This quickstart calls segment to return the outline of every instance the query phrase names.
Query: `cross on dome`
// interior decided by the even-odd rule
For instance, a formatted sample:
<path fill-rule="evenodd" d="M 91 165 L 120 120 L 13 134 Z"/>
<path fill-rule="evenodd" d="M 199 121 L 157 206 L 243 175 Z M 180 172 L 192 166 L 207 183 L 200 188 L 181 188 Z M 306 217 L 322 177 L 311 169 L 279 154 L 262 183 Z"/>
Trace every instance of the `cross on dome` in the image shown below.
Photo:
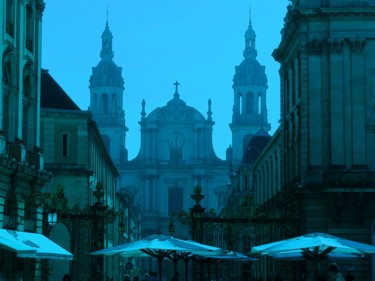
<path fill-rule="evenodd" d="M 176 81 L 173 85 L 175 85 L 175 90 L 174 97 L 177 98 L 179 97 L 178 88 L 178 87 L 180 84 L 177 80 Z"/>

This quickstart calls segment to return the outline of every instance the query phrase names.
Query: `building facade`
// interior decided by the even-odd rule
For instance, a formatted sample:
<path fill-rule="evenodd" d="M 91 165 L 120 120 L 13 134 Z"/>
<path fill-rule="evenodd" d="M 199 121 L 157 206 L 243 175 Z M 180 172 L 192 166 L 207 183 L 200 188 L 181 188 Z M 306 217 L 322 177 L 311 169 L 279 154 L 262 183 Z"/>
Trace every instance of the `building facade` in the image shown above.
<path fill-rule="evenodd" d="M 202 203 L 208 209 L 220 210 L 225 204 L 229 190 L 227 186 L 228 181 L 229 161 L 240 163 L 244 149 L 251 136 L 263 128 L 267 131 L 271 128 L 267 122 L 266 97 L 267 81 L 264 69 L 256 59 L 255 34 L 250 23 L 245 35 L 244 61 L 236 69 L 234 80 L 234 107 L 232 124 L 233 142 L 227 153 L 228 159 L 222 160 L 216 156 L 212 143 L 212 132 L 214 123 L 211 108 L 215 106 L 209 99 L 207 107 L 207 116 L 204 116 L 194 108 L 187 105 L 180 96 L 177 81 L 173 96 L 167 104 L 146 114 L 146 101 L 142 101 L 140 118 L 141 134 L 140 149 L 138 155 L 132 160 L 127 159 L 124 144 L 127 129 L 125 125 L 122 98 L 124 84 L 120 68 L 113 61 L 112 36 L 107 23 L 102 38 L 101 60 L 93 69 L 90 81 L 90 108 L 101 132 L 107 140 L 107 148 L 115 158 L 122 158 L 116 162 L 121 175 L 121 189 L 134 195 L 135 202 L 143 212 L 142 223 L 143 236 L 158 233 L 167 233 L 171 214 L 186 210 L 195 204 L 190 196 L 197 185 L 202 186 L 202 193 L 206 195 Z M 187 228 L 182 226 L 180 235 L 187 237 Z"/>
<path fill-rule="evenodd" d="M 36 1 L 2 1 L 0 8 L 0 51 L 2 62 L 0 69 L 1 86 L 0 91 L 0 229 L 6 229 L 15 235 L 19 231 L 42 233 L 43 221 L 42 209 L 27 205 L 27 198 L 35 192 L 39 192 L 52 176 L 45 170 L 43 156 L 40 147 L 40 114 L 39 110 L 40 100 L 40 75 L 41 57 L 40 53 L 41 37 L 41 21 L 45 3 L 41 0 Z M 16 253 L 8 250 L 1 250 L 0 280 L 41 280 L 41 259 L 27 259 L 17 258 Z"/>
<path fill-rule="evenodd" d="M 50 262 L 48 266 L 52 269 L 49 278 L 56 280 L 65 274 L 70 273 L 73 278 L 79 280 L 102 280 L 106 278 L 121 280 L 122 269 L 119 265 L 121 258 L 107 259 L 88 255 L 89 252 L 113 246 L 123 242 L 123 233 L 119 233 L 119 225 L 124 222 L 122 211 L 125 210 L 125 201 L 117 194 L 119 175 L 117 170 L 106 150 L 105 146 L 95 122 L 91 118 L 91 112 L 80 110 L 50 75 L 48 71 L 42 70 L 41 130 L 41 145 L 45 153 L 45 165 L 48 170 L 53 173 L 53 178 L 45 187 L 43 191 L 51 193 L 62 192 L 55 187 L 63 188 L 64 200 L 57 201 L 48 209 L 57 213 L 57 223 L 47 228 L 49 237 L 66 246 L 75 256 L 74 262 L 63 264 Z"/>
<path fill-rule="evenodd" d="M 370 244 L 374 244 L 374 208 L 373 204 L 375 197 L 374 111 L 375 97 L 373 76 L 375 67 L 374 51 L 375 45 L 374 21 L 375 1 L 345 1 L 333 0 L 321 1 L 293 0 L 288 8 L 280 44 L 273 55 L 280 64 L 281 94 L 281 125 L 260 157 L 254 164 L 255 201 L 266 212 L 272 210 L 287 218 L 296 218 L 298 222 L 273 232 L 256 242 L 259 244 L 301 234 L 313 232 L 323 232 Z M 370 258 L 366 258 L 359 261 L 340 261 L 341 271 L 351 271 L 357 280 L 374 280 L 374 267 Z M 257 272 L 264 277 L 267 271 L 275 274 L 280 268 L 266 261 Z M 293 266 L 286 275 L 299 274 L 312 269 L 308 263 L 300 267 Z"/>

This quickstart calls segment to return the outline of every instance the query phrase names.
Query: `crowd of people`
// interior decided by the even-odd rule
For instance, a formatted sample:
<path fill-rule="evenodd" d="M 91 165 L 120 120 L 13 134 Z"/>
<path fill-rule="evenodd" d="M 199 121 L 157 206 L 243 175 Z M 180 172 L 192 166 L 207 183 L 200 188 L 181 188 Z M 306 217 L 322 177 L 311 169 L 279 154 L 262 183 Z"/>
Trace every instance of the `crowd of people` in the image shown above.
<path fill-rule="evenodd" d="M 158 276 L 156 272 L 148 272 L 150 273 L 145 273 L 143 277 L 142 281 L 158 281 Z M 137 276 L 134 277 L 133 280 L 130 279 L 130 275 L 126 274 L 125 273 L 123 280 L 123 281 L 139 281 L 139 277 Z M 178 278 L 176 277 L 174 277 L 170 280 L 173 281 L 178 281 Z"/>
<path fill-rule="evenodd" d="M 318 276 L 318 281 L 352 281 L 355 279 L 351 272 L 347 271 L 346 275 L 344 276 L 339 272 L 339 268 L 337 264 L 335 263 L 330 263 L 328 266 L 328 271 L 326 272 L 320 272 Z M 253 278 L 253 281 L 284 281 L 285 279 L 279 274 L 276 275 L 276 276 L 272 278 L 269 275 L 265 280 L 261 277 L 257 278 Z M 302 273 L 299 279 L 298 280 L 302 281 L 306 281 L 306 274 Z M 295 277 L 294 280 L 296 279 Z"/>
<path fill-rule="evenodd" d="M 335 263 L 331 263 L 328 267 L 328 280 L 324 274 L 322 274 L 318 277 L 319 281 L 353 281 L 354 280 L 354 276 L 348 271 L 345 276 L 345 277 L 339 272 L 339 268 L 337 264 Z M 156 272 L 150 272 L 144 274 L 142 281 L 158 281 L 158 277 Z M 266 281 L 284 281 L 284 280 L 279 273 L 272 279 L 269 277 L 267 277 Z M 130 275 L 126 274 L 125 274 L 122 281 L 139 281 L 139 277 L 135 276 L 132 280 L 130 279 Z M 62 280 L 63 281 L 72 281 L 72 279 L 69 274 L 65 274 Z M 302 273 L 300 281 L 305 281 L 306 279 L 306 275 Z M 253 279 L 255 281 L 263 281 L 262 277 L 257 278 Z M 178 281 L 178 279 L 176 276 L 171 279 L 171 281 Z"/>

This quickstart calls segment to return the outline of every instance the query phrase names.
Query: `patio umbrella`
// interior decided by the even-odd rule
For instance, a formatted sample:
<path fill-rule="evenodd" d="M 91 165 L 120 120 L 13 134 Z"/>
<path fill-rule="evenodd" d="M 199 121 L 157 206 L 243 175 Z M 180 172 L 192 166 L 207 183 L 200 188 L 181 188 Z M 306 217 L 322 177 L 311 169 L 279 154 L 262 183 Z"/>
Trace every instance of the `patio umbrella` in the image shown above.
<path fill-rule="evenodd" d="M 253 247 L 251 253 L 258 253 L 280 259 L 296 259 L 294 260 L 301 259 L 307 260 L 313 262 L 315 270 L 315 279 L 316 281 L 319 268 L 320 261 L 329 258 L 337 258 L 346 259 L 359 258 L 366 254 L 375 254 L 375 246 L 345 239 L 324 233 L 311 233 L 297 237 Z"/>
<path fill-rule="evenodd" d="M 89 253 L 95 255 L 115 256 L 119 255 L 125 257 L 153 257 L 157 259 L 159 264 L 159 280 L 162 280 L 161 272 L 162 260 L 166 258 L 173 260 L 185 253 L 204 253 L 215 255 L 224 253 L 224 251 L 219 248 L 210 246 L 193 241 L 177 239 L 171 236 L 159 235 L 152 235 L 143 239 L 113 247 Z"/>
<path fill-rule="evenodd" d="M 63 259 L 72 260 L 74 256 L 69 252 L 43 235 L 42 234 L 3 229 L 0 229 L 0 247 L 17 253 L 17 257 L 30 258 L 53 259 Z"/>

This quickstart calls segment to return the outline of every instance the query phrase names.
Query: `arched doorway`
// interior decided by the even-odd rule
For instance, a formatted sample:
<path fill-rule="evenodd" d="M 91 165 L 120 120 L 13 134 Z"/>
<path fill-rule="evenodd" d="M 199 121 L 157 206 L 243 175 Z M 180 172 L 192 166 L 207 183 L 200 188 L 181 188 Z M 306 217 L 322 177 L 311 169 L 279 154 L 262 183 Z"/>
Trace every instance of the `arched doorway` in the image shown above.
<path fill-rule="evenodd" d="M 70 243 L 71 239 L 69 231 L 67 227 L 62 223 L 56 223 L 51 229 L 49 237 L 50 239 L 68 251 L 70 251 L 71 246 Z M 61 280 L 66 273 L 70 273 L 70 260 L 54 259 L 50 259 L 49 262 L 49 280 Z"/>

